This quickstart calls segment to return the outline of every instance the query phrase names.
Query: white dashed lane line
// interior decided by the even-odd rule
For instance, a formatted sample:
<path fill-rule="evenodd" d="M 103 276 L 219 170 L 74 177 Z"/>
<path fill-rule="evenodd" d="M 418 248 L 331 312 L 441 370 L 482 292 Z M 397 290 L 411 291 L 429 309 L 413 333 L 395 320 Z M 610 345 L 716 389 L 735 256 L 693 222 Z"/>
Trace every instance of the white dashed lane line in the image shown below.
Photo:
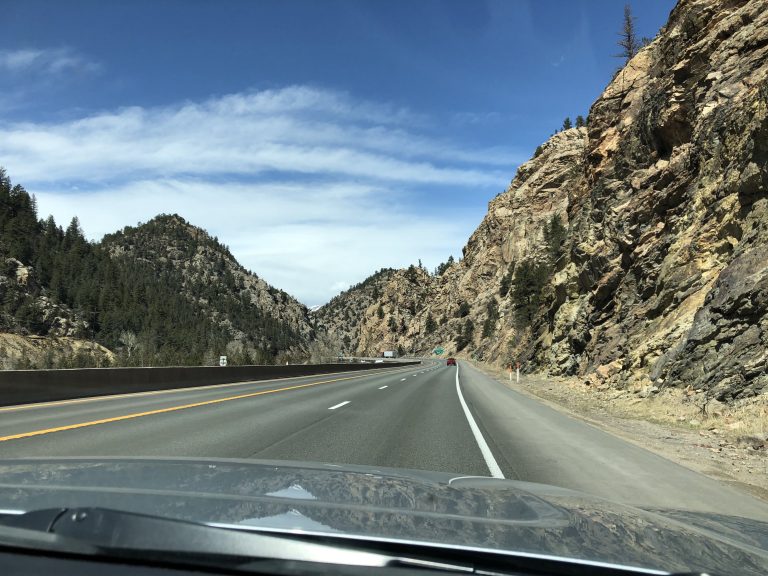
<path fill-rule="evenodd" d="M 402 378 L 401 381 L 405 381 L 406 379 L 407 378 Z"/>
<path fill-rule="evenodd" d="M 329 410 L 334 410 L 338 408 L 342 407 L 350 403 L 350 401 L 345 401 L 329 408 Z"/>
<path fill-rule="evenodd" d="M 387 388 L 389 386 L 385 385 L 381 387 L 379 387 L 379 390 L 382 390 Z"/>

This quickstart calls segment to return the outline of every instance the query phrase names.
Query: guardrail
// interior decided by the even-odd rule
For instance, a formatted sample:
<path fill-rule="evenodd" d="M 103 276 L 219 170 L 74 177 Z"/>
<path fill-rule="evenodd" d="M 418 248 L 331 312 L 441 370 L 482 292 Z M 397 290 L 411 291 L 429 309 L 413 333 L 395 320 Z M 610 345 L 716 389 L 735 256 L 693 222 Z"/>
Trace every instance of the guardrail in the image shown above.
<path fill-rule="evenodd" d="M 99 396 L 251 381 L 376 369 L 391 368 L 413 364 L 418 362 L 391 362 L 374 364 L 337 364 L 232 366 L 220 367 L 94 368 L 49 370 L 18 370 L 0 371 L 0 406 L 4 406 Z"/>

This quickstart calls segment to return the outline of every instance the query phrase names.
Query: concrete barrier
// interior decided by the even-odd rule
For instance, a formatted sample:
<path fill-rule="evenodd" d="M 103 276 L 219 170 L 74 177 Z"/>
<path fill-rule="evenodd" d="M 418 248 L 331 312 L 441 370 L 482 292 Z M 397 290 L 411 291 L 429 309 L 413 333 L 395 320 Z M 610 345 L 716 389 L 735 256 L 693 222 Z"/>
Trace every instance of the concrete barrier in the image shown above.
<path fill-rule="evenodd" d="M 18 370 L 0 371 L 0 406 L 5 406 L 97 396 L 180 388 L 228 383 L 367 370 L 393 368 L 413 364 L 418 362 L 389 362 L 376 364 L 323 364 L 305 365 L 202 367 L 112 368 L 101 368 L 46 370 Z"/>

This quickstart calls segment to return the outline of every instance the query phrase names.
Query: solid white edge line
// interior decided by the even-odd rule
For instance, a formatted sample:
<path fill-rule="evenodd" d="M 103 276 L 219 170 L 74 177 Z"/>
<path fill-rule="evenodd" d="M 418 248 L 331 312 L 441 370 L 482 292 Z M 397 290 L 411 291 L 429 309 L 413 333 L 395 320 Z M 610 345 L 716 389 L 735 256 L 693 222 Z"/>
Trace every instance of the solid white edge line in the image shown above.
<path fill-rule="evenodd" d="M 345 401 L 343 402 L 338 404 L 334 406 L 329 408 L 329 410 L 334 410 L 341 407 L 346 405 L 350 403 L 350 401 Z"/>
<path fill-rule="evenodd" d="M 492 477 L 503 479 L 505 478 L 478 426 L 467 405 L 461 392 L 459 374 L 459 366 L 457 362 L 456 371 L 456 390 L 461 404 L 470 427 L 487 466 Z"/>

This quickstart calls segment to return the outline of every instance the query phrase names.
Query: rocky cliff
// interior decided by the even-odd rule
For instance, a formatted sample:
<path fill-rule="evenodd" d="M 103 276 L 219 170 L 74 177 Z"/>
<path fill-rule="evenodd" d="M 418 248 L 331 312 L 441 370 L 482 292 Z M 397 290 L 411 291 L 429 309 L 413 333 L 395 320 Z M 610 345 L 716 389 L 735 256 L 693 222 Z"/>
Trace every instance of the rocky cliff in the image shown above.
<path fill-rule="evenodd" d="M 499 363 L 523 361 L 525 369 L 584 376 L 587 382 L 626 388 L 691 387 L 724 401 L 768 391 L 766 362 L 768 331 L 768 0 L 680 0 L 660 34 L 620 70 L 590 110 L 586 129 L 570 129 L 552 137 L 534 158 L 520 167 L 508 190 L 490 203 L 488 214 L 467 243 L 461 260 L 439 275 L 394 273 L 351 330 L 359 332 L 357 353 L 369 353 L 395 344 L 424 354 L 439 343 L 449 351 Z"/>
<path fill-rule="evenodd" d="M 354 354 L 360 347 L 361 326 L 359 321 L 365 315 L 366 311 L 374 302 L 378 302 L 383 292 L 383 288 L 395 273 L 394 269 L 384 268 L 371 275 L 363 281 L 353 286 L 335 297 L 329 302 L 311 313 L 312 322 L 318 331 L 334 335 L 334 344 L 340 346 L 342 353 L 347 354 Z"/>

